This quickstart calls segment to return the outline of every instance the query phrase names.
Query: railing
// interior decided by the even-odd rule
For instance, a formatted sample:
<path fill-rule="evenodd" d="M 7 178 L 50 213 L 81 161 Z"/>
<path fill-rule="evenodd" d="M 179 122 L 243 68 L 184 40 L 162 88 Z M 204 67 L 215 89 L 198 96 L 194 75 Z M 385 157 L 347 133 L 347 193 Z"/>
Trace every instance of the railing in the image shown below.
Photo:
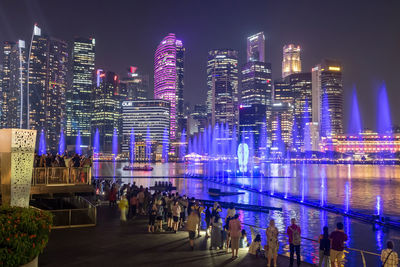
<path fill-rule="evenodd" d="M 347 247 L 344 249 L 357 252 L 361 253 L 360 254 L 362 259 L 363 265 L 365 267 L 367 266 L 365 256 L 365 254 L 370 255 L 376 256 L 380 257 L 380 254 L 372 252 L 354 248 Z M 266 230 L 266 228 L 253 225 L 244 223 L 241 224 L 251 227 L 249 228 L 257 228 L 262 230 Z M 319 244 L 319 241 L 317 240 L 301 236 L 303 237 L 300 237 L 304 240 L 306 240 Z M 281 235 L 288 236 L 286 235 L 288 234 L 280 232 L 282 233 L 278 233 Z M 375 266 L 375 264 L 372 265 Z M 253 236 L 253 231 L 252 234 Z"/>
<path fill-rule="evenodd" d="M 40 167 L 36 168 L 33 168 L 32 185 L 46 185 L 69 184 L 91 184 L 91 167 L 76 167 L 78 168 L 70 167 L 72 168 L 64 167 Z"/>
<path fill-rule="evenodd" d="M 53 214 L 53 222 L 52 229 L 67 228 L 96 226 L 97 220 L 97 211 L 96 207 L 91 203 L 85 199 L 81 197 L 75 197 L 73 198 L 64 198 L 65 201 L 82 208 L 70 209 L 46 210 Z M 38 209 L 38 208 L 31 206 L 31 208 Z"/>

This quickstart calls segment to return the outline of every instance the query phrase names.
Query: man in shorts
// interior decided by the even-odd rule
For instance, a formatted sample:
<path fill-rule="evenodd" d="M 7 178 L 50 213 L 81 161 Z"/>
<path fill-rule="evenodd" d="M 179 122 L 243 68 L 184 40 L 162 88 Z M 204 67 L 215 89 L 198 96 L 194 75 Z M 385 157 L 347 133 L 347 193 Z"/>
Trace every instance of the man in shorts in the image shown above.
<path fill-rule="evenodd" d="M 198 214 L 198 212 L 194 210 L 192 210 L 192 211 L 188 217 L 186 225 L 186 230 L 187 230 L 189 235 L 189 239 L 191 250 L 194 250 L 194 241 L 196 234 L 197 226 L 200 222 Z"/>
<path fill-rule="evenodd" d="M 344 228 L 343 223 L 339 222 L 335 231 L 332 232 L 329 237 L 331 240 L 331 249 L 330 253 L 331 265 L 332 267 L 334 266 L 341 266 L 341 262 L 344 256 L 344 252 L 345 245 L 344 247 L 344 242 L 348 240 L 348 236 L 344 233 L 343 228 Z M 336 261 L 337 261 L 337 265 L 336 265 Z"/>

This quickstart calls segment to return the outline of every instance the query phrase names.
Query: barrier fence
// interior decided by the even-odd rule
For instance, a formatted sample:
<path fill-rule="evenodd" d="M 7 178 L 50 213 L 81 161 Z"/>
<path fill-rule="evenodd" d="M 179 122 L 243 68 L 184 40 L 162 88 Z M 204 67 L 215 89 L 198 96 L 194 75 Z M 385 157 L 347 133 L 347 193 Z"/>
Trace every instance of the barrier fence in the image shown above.
<path fill-rule="evenodd" d="M 72 168 L 64 167 L 39 167 L 33 169 L 32 181 L 32 185 L 46 185 L 69 184 L 91 184 L 91 167 L 76 167 L 78 168 L 70 167 Z"/>

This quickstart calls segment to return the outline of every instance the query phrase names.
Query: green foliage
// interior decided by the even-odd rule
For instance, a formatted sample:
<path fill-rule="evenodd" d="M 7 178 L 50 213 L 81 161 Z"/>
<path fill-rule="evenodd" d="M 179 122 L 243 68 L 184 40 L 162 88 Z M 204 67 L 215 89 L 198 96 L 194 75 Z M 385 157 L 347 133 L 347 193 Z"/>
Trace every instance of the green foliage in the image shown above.
<path fill-rule="evenodd" d="M 19 266 L 27 263 L 31 261 L 42 252 L 47 243 L 51 228 L 52 221 L 52 217 L 51 213 L 30 208 L 12 207 L 0 207 L 0 266 L 5 266 L 9 267 L 14 266 Z"/>

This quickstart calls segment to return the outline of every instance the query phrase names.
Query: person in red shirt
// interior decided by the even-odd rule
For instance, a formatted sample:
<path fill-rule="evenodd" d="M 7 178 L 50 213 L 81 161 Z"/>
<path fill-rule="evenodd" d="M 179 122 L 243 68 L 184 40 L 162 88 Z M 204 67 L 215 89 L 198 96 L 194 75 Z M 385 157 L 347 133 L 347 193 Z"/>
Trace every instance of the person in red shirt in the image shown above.
<path fill-rule="evenodd" d="M 294 259 L 294 253 L 296 250 L 296 254 L 297 266 L 300 266 L 301 261 L 300 258 L 300 251 L 301 235 L 301 231 L 300 227 L 296 224 L 296 219 L 292 217 L 291 221 L 291 225 L 287 228 L 287 234 L 289 239 L 290 253 L 290 267 L 293 267 Z"/>
<path fill-rule="evenodd" d="M 345 245 L 344 247 L 344 242 L 348 240 L 348 236 L 344 233 L 343 228 L 344 228 L 343 223 L 339 222 L 335 231 L 332 232 L 329 237 L 331 240 L 331 249 L 330 253 L 331 265 L 332 267 L 337 266 L 341 267 L 341 262 L 344 256 L 344 252 Z M 336 266 L 336 262 L 337 260 L 337 264 Z"/>

